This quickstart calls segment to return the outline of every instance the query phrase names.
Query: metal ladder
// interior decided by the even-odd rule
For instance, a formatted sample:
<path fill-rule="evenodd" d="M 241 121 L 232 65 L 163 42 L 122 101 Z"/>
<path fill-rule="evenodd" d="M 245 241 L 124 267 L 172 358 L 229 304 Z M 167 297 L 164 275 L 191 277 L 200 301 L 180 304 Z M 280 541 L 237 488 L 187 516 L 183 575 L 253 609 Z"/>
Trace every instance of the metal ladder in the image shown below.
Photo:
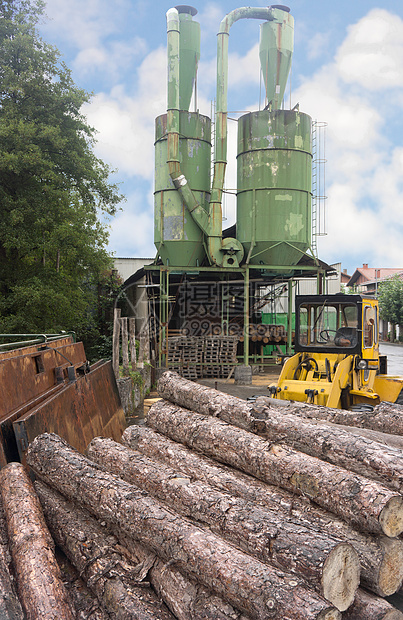
<path fill-rule="evenodd" d="M 326 132 L 327 122 L 312 121 L 312 154 L 313 158 L 312 163 L 312 242 L 311 247 L 314 254 L 317 258 L 318 253 L 317 242 L 318 237 L 327 235 L 326 226 L 326 203 L 327 197 L 325 194 L 325 183 L 326 179 L 325 172 L 325 165 L 327 161 L 325 157 L 326 147 Z"/>

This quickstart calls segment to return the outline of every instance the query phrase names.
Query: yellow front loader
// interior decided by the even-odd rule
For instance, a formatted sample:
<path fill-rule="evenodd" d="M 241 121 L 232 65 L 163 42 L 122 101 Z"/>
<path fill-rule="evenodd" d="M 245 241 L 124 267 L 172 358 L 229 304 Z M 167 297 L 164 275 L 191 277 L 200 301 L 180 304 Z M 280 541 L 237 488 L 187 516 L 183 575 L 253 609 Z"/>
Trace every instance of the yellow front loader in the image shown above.
<path fill-rule="evenodd" d="M 296 296 L 295 355 L 285 359 L 278 383 L 268 386 L 273 398 L 311 403 L 336 408 L 350 409 L 366 405 L 375 405 L 382 401 L 397 402 L 403 401 L 401 394 L 403 383 L 403 377 L 386 375 L 386 356 L 379 356 L 379 314 L 378 301 L 370 297 L 338 294 L 321 296 Z"/>

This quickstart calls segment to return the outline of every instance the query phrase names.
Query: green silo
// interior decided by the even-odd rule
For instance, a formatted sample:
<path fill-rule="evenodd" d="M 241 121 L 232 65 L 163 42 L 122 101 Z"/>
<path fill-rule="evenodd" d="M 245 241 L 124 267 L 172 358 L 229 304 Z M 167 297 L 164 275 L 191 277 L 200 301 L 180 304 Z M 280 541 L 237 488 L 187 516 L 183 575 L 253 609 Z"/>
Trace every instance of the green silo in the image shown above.
<path fill-rule="evenodd" d="M 198 266 L 205 257 L 203 233 L 190 214 L 172 181 L 167 164 L 168 154 L 167 125 L 167 113 L 156 118 L 155 167 L 155 196 L 154 218 L 155 222 L 154 241 L 163 262 L 172 266 Z M 181 111 L 179 115 L 179 160 L 181 170 L 199 204 L 208 210 L 210 195 L 211 137 L 211 123 L 209 118 L 200 114 Z"/>
<path fill-rule="evenodd" d="M 238 140 L 237 227 L 237 238 L 243 245 L 251 265 L 295 265 L 311 244 L 311 181 L 312 159 L 311 136 L 311 117 L 296 110 L 265 110 L 242 116 L 238 122 Z"/>
<path fill-rule="evenodd" d="M 167 12 L 168 62 L 168 98 L 167 113 L 156 118 L 155 151 L 154 240 L 158 253 L 165 265 L 176 266 L 196 266 L 201 264 L 205 257 L 205 235 L 210 194 L 211 140 L 211 120 L 197 112 L 188 112 L 194 88 L 200 52 L 200 25 L 193 21 L 193 16 L 197 13 L 196 9 L 187 5 L 179 5 Z M 200 227 L 200 219 L 204 223 Z"/>

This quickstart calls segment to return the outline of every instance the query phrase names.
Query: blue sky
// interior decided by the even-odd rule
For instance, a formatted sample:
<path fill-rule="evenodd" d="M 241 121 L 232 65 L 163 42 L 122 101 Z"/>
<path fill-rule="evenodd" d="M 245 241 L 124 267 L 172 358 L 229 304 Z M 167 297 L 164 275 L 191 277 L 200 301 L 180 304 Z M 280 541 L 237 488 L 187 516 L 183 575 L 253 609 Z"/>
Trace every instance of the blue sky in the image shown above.
<path fill-rule="evenodd" d="M 379 267 L 403 267 L 403 0 L 289 0 L 288 5 L 295 20 L 295 42 L 291 86 L 285 98 L 316 120 L 326 123 L 326 235 L 318 240 L 319 256 L 328 263 L 339 262 L 351 273 L 363 263 Z M 166 2 L 138 0 L 48 0 L 46 12 L 50 20 L 41 26 L 42 38 L 58 47 L 77 84 L 93 93 L 92 101 L 84 110 L 90 124 L 98 130 L 96 154 L 119 171 L 114 175 L 127 199 L 122 210 L 111 223 L 110 248 L 117 257 L 154 256 L 153 223 L 154 118 L 166 111 L 166 11 L 174 5 Z M 259 21 L 244 20 L 232 26 L 229 45 L 230 57 L 228 110 L 259 110 L 260 80 L 258 57 Z M 210 101 L 215 98 L 216 33 L 225 14 L 240 6 L 228 0 L 201 2 L 194 1 L 201 26 L 201 56 L 198 75 L 198 105 L 202 113 L 210 115 Z M 235 187 L 235 146 L 236 122 L 231 122 L 229 130 L 229 159 L 227 189 Z M 234 222 L 235 206 L 229 198 L 226 202 L 226 225 Z M 253 6 L 268 6 L 265 2 L 258 1 Z"/>

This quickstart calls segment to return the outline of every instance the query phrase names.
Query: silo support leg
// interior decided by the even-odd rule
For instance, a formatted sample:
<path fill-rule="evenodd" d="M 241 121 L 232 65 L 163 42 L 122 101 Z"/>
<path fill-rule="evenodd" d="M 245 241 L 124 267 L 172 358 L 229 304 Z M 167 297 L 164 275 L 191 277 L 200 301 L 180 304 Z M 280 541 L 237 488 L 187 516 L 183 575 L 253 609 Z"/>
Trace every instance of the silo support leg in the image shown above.
<path fill-rule="evenodd" d="M 293 280 L 290 279 L 288 282 L 288 299 L 287 322 L 287 353 L 288 355 L 292 354 L 292 327 L 293 305 Z"/>
<path fill-rule="evenodd" d="M 249 269 L 250 268 L 246 267 L 244 277 L 244 364 L 245 366 L 249 365 L 249 302 Z"/>

